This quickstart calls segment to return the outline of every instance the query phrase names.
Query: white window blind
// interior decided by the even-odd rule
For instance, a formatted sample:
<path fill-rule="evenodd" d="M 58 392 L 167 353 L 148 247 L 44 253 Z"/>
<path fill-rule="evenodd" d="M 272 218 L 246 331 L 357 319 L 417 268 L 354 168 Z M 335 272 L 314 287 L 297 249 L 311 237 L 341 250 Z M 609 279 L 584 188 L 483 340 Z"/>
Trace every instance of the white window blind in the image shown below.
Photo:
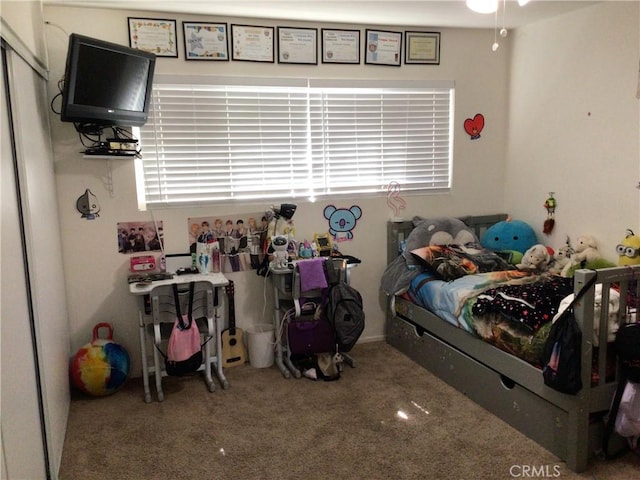
<path fill-rule="evenodd" d="M 386 192 L 389 182 L 397 181 L 404 191 L 446 190 L 450 185 L 452 138 L 453 82 L 387 85 L 376 82 L 284 80 L 266 80 L 187 76 L 156 78 L 149 120 L 139 131 L 142 153 L 139 184 L 142 205 L 167 205 L 222 202 L 235 200 L 316 197 L 327 195 Z"/>

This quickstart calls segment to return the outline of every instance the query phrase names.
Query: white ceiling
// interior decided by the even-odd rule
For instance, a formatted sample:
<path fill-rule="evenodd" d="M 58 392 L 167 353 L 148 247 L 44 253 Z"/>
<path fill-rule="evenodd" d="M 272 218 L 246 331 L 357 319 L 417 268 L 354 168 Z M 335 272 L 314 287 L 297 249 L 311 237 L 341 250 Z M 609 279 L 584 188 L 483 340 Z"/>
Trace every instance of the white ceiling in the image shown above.
<path fill-rule="evenodd" d="M 197 14 L 224 17 L 242 17 L 297 21 L 306 21 L 326 23 L 344 23 L 360 25 L 380 25 L 416 27 L 446 27 L 493 28 L 496 20 L 493 14 L 480 14 L 470 11 L 463 0 L 317 0 L 178 0 L 171 1 L 155 0 L 43 0 L 45 4 L 123 9 L 181 14 Z M 555 16 L 596 3 L 592 1 L 531 0 L 529 4 L 521 8 L 515 0 L 499 0 L 498 25 L 513 28 Z"/>

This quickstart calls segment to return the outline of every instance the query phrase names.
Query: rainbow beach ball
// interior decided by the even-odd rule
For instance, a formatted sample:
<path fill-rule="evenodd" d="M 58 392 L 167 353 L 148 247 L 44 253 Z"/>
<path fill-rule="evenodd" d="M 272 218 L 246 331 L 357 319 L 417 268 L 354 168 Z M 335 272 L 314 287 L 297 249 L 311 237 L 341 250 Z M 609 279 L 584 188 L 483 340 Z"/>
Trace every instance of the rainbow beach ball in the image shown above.
<path fill-rule="evenodd" d="M 109 323 L 98 323 L 93 330 L 93 341 L 85 345 L 77 351 L 71 362 L 70 369 L 71 379 L 75 387 L 90 395 L 97 396 L 105 396 L 115 393 L 127 381 L 130 371 L 130 357 L 124 347 L 112 341 L 113 329 Z M 108 339 L 99 338 L 99 330 L 102 326 L 109 330 Z"/>

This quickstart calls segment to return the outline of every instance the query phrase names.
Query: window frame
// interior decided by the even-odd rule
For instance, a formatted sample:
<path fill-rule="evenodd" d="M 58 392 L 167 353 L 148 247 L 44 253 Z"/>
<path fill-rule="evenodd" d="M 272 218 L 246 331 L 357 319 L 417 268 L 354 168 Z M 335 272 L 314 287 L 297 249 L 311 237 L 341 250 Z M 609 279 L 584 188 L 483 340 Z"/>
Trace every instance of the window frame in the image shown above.
<path fill-rule="evenodd" d="M 328 165 L 322 162 L 337 162 L 324 159 L 324 152 L 318 153 L 314 149 L 324 150 L 327 146 L 323 146 L 322 142 L 328 142 L 331 134 L 324 130 L 328 114 L 323 112 L 323 99 L 319 99 L 326 92 L 333 94 L 339 90 L 352 90 L 356 92 L 374 92 L 381 95 L 380 106 L 376 106 L 377 100 L 372 101 L 373 116 L 380 115 L 382 119 L 374 119 L 372 123 L 379 122 L 383 130 L 381 136 L 391 127 L 384 127 L 384 113 L 379 114 L 378 109 L 383 112 L 386 107 L 385 95 L 392 99 L 399 97 L 406 92 L 416 96 L 422 90 L 426 90 L 438 96 L 439 105 L 430 113 L 434 118 L 442 113 L 438 109 L 445 105 L 444 121 L 440 119 L 430 120 L 439 126 L 438 148 L 444 148 L 445 154 L 437 153 L 438 158 L 426 159 L 426 166 L 431 165 L 434 172 L 440 167 L 443 171 L 444 181 L 437 181 L 440 177 L 440 173 L 431 173 L 432 182 L 436 186 L 426 187 L 424 181 L 416 188 L 412 188 L 410 182 L 403 185 L 403 181 L 391 179 L 382 184 L 384 178 L 384 148 L 376 152 L 378 156 L 370 162 L 376 169 L 372 175 L 379 175 L 380 180 L 375 187 L 364 188 L 352 187 L 334 188 L 327 184 L 321 191 L 316 190 L 318 181 L 326 182 L 326 174 L 319 181 L 317 178 L 305 180 L 312 183 L 307 188 L 296 190 L 293 182 L 290 192 L 280 190 L 272 194 L 260 195 L 253 194 L 237 198 L 231 193 L 224 197 L 213 200 L 199 200 L 194 198 L 179 200 L 162 200 L 163 195 L 159 192 L 155 200 L 145 192 L 144 163 L 158 165 L 160 160 L 156 159 L 136 160 L 136 185 L 140 210 L 178 206 L 203 205 L 243 202 L 251 203 L 268 201 L 280 198 L 307 198 L 312 201 L 318 198 L 338 195 L 351 196 L 359 195 L 376 196 L 387 193 L 387 188 L 390 183 L 397 182 L 409 193 L 439 193 L 451 191 L 453 162 L 454 122 L 455 100 L 455 82 L 446 80 L 438 81 L 428 80 L 416 81 L 329 79 L 284 78 L 257 78 L 202 75 L 198 76 L 166 75 L 156 75 L 154 82 L 154 98 L 151 103 L 149 121 L 145 126 L 136 129 L 134 133 L 141 141 L 143 159 L 151 149 L 154 156 L 158 145 L 157 139 L 150 149 L 148 129 L 153 128 L 157 90 L 167 85 L 185 85 L 194 88 L 204 88 L 208 85 L 212 85 L 216 88 L 235 88 L 256 87 L 259 94 L 260 87 L 289 90 L 298 92 L 307 91 L 306 129 L 307 145 L 307 166 L 311 165 L 310 176 L 319 175 L 316 170 L 326 169 Z M 421 159 L 413 160 L 386 160 L 391 165 L 406 163 L 422 171 Z M 350 117 L 345 121 L 358 122 L 363 113 L 353 114 L 354 120 Z M 392 113 L 386 115 L 391 119 L 391 123 L 395 121 L 396 111 L 391 109 Z M 353 135 L 354 145 L 360 141 L 360 136 Z M 403 106 L 410 114 L 414 106 Z M 414 105 L 416 101 L 404 101 L 408 105 Z M 410 157 L 411 151 L 407 150 L 403 155 Z M 318 139 L 314 135 L 322 137 L 318 147 Z M 412 128 L 404 127 L 407 132 Z M 311 118 L 320 114 L 320 118 Z M 354 126 L 354 133 L 359 130 Z M 321 126 L 311 125 L 315 122 Z M 355 97 L 357 102 L 361 97 Z M 339 140 L 334 140 L 335 146 Z M 399 127 L 395 125 L 397 133 Z M 320 105 L 311 105 L 316 102 Z M 334 137 L 336 129 L 334 124 Z"/>

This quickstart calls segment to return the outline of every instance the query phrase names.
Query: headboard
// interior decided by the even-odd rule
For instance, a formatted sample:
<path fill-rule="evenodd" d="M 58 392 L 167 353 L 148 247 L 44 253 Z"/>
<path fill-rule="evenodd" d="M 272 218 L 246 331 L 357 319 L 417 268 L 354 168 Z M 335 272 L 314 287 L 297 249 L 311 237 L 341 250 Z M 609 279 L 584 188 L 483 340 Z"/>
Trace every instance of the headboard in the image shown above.
<path fill-rule="evenodd" d="M 387 263 L 391 262 L 398 256 L 400 245 L 407 237 L 414 227 L 412 220 L 406 220 L 402 221 L 389 221 L 387 225 Z M 487 229 L 493 225 L 508 218 L 508 214 L 493 214 L 489 215 L 467 216 L 457 217 L 473 230 L 476 236 L 480 239 Z"/>

